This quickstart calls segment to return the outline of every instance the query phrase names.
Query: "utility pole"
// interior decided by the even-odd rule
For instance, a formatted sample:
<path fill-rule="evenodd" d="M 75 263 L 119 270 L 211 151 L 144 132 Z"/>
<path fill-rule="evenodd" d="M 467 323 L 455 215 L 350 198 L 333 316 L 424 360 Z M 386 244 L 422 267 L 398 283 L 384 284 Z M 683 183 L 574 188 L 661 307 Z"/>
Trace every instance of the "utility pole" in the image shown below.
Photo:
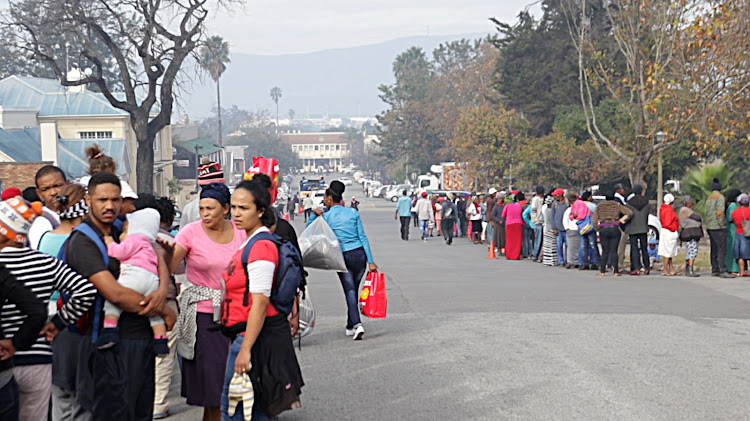
<path fill-rule="evenodd" d="M 658 170 L 657 201 L 657 216 L 659 216 L 660 209 L 663 203 L 663 164 L 663 153 L 661 149 L 658 154 L 658 159 L 657 163 L 658 167 L 657 172 Z M 661 144 L 665 137 L 663 131 L 656 132 L 656 139 L 658 144 Z"/>

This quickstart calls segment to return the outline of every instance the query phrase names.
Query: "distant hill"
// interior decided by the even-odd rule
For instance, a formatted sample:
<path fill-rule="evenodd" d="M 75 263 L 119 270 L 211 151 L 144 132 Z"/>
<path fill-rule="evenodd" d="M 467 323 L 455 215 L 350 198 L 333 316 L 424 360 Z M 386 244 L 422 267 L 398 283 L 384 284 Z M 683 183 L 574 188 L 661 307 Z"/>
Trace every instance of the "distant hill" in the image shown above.
<path fill-rule="evenodd" d="M 383 110 L 385 106 L 378 97 L 378 85 L 393 83 L 392 64 L 396 56 L 412 46 L 422 46 L 428 54 L 441 43 L 467 38 L 474 39 L 486 36 L 482 34 L 430 36 L 402 38 L 378 44 L 300 54 L 269 56 L 233 53 L 230 62 L 221 80 L 223 107 L 234 105 L 248 110 L 267 109 L 275 114 L 275 105 L 270 98 L 269 91 L 274 86 L 280 86 L 283 94 L 279 104 L 279 116 L 287 116 L 289 108 L 294 109 L 298 118 L 309 115 L 352 116 L 372 116 Z M 203 85 L 196 83 L 191 94 L 184 101 L 187 113 L 192 120 L 210 116 L 216 101 L 215 84 L 208 78 Z"/>

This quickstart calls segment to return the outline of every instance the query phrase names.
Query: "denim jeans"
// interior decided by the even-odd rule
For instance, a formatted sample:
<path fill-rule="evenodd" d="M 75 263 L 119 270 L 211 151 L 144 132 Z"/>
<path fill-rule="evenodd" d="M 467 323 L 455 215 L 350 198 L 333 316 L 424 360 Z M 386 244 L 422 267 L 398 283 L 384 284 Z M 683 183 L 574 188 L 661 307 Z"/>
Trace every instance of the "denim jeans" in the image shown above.
<path fill-rule="evenodd" d="M 556 238 L 556 247 L 558 260 L 558 264 L 562 265 L 566 263 L 566 258 L 565 260 L 566 255 L 567 243 L 567 233 L 564 231 L 558 231 Z"/>
<path fill-rule="evenodd" d="M 532 254 L 533 243 L 532 240 L 532 229 L 527 224 L 523 224 L 522 233 L 523 237 L 522 238 L 522 249 L 521 254 L 522 258 L 525 258 Z"/>
<path fill-rule="evenodd" d="M 598 247 L 596 243 L 596 232 L 593 230 L 584 235 L 580 235 L 580 238 L 578 254 L 579 264 L 584 265 L 599 264 L 599 258 Z"/>
<path fill-rule="evenodd" d="M 494 242 L 494 227 L 492 222 L 490 221 L 491 222 L 487 222 L 487 224 L 485 232 L 485 237 L 488 243 L 493 242 Z M 495 247 L 497 247 L 497 244 L 495 244 Z"/>
<path fill-rule="evenodd" d="M 229 404 L 228 391 L 229 385 L 234 375 L 234 367 L 236 358 L 241 348 L 244 336 L 239 334 L 232 344 L 229 351 L 225 373 L 223 389 L 221 400 L 221 421 L 244 421 L 244 411 L 243 406 L 240 402 L 233 416 L 228 415 Z M 272 421 L 259 406 L 256 399 L 252 409 L 252 421 Z"/>
<path fill-rule="evenodd" d="M 359 286 L 367 268 L 367 258 L 364 249 L 362 247 L 342 253 L 348 270 L 347 272 L 339 272 L 338 274 L 345 296 L 348 310 L 347 323 L 346 328 L 351 329 L 356 325 L 361 324 L 358 300 Z"/>
<path fill-rule="evenodd" d="M 420 231 L 425 238 L 429 235 L 428 234 L 429 220 L 420 220 L 419 223 L 419 227 Z"/>
<path fill-rule="evenodd" d="M 534 235 L 534 239 L 532 255 L 535 260 L 539 260 L 542 248 L 543 228 L 543 224 L 533 226 Z"/>

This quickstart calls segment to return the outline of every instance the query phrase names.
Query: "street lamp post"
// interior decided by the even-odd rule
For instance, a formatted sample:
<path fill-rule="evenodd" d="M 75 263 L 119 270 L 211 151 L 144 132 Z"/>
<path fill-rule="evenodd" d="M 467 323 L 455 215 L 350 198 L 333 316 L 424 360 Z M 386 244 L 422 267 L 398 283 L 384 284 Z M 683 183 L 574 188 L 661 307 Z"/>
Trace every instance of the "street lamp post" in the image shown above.
<path fill-rule="evenodd" d="M 663 159 L 662 157 L 663 153 L 660 148 L 658 155 L 658 168 L 657 203 L 657 214 L 658 216 L 663 202 L 663 164 Z M 656 139 L 658 144 L 662 143 L 665 137 L 663 131 L 656 132 Z"/>

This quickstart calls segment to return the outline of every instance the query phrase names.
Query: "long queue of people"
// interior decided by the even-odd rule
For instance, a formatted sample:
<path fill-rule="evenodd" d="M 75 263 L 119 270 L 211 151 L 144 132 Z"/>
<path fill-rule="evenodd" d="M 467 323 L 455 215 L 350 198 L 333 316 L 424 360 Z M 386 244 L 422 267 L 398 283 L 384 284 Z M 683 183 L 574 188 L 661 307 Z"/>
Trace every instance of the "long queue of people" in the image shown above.
<path fill-rule="evenodd" d="M 300 407 L 300 394 L 304 382 L 291 339 L 300 327 L 296 305 L 287 315 L 276 307 L 271 296 L 280 263 L 280 250 L 274 241 L 254 236 L 269 232 L 299 248 L 293 226 L 276 216 L 271 178 L 262 173 L 237 185 L 231 195 L 219 164 L 207 161 L 199 169 L 200 196 L 185 207 L 178 232 L 172 231 L 176 208 L 168 198 L 136 193 L 116 175 L 116 163 L 95 146 L 90 152 L 90 177 L 71 183 L 60 168 L 46 165 L 37 172 L 33 191 L 38 197 L 24 197 L 20 189 L 5 189 L 0 207 L 0 328 L 0 420 L 148 420 L 170 416 L 167 397 L 176 356 L 180 355 L 181 393 L 188 405 L 203 407 L 203 420 L 273 419 L 282 411 Z M 322 216 L 340 239 L 348 272 L 338 273 L 347 304 L 345 334 L 359 341 L 365 336 L 357 304 L 357 291 L 365 271 L 378 271 L 358 211 L 340 205 L 345 186 L 335 181 L 325 193 L 325 209 L 312 209 L 308 223 Z"/>
<path fill-rule="evenodd" d="M 465 194 L 459 197 L 451 195 L 430 197 L 425 191 L 419 197 L 404 190 L 396 205 L 395 218 L 400 220 L 401 239 L 408 242 L 411 223 L 419 228 L 422 241 L 441 235 L 447 245 L 453 244 L 454 237 L 465 237 L 475 244 L 488 244 L 491 256 L 503 256 L 509 260 L 529 259 L 544 265 L 583 270 L 597 270 L 602 277 L 610 270 L 616 276 L 627 273 L 633 276 L 647 275 L 660 263 L 662 276 L 678 275 L 674 262 L 681 244 L 685 253 L 684 276 L 698 277 L 695 267 L 700 241 L 708 232 L 712 275 L 718 277 L 750 276 L 747 267 L 750 256 L 750 197 L 733 188 L 724 195 L 717 179 L 710 185 L 712 193 L 705 198 L 705 221 L 693 208 L 696 200 L 688 195 L 681 197 L 680 208 L 675 208 L 675 196 L 667 193 L 657 215 L 662 228 L 655 235 L 649 236 L 651 207 L 641 185 L 635 183 L 629 195 L 622 184 L 615 185 L 612 192 L 596 204 L 591 192 L 578 193 L 558 188 L 548 190 L 538 185 L 533 193 L 518 191 L 502 191 L 492 188 L 485 194 Z M 629 268 L 624 268 L 626 245 L 630 247 Z"/>

